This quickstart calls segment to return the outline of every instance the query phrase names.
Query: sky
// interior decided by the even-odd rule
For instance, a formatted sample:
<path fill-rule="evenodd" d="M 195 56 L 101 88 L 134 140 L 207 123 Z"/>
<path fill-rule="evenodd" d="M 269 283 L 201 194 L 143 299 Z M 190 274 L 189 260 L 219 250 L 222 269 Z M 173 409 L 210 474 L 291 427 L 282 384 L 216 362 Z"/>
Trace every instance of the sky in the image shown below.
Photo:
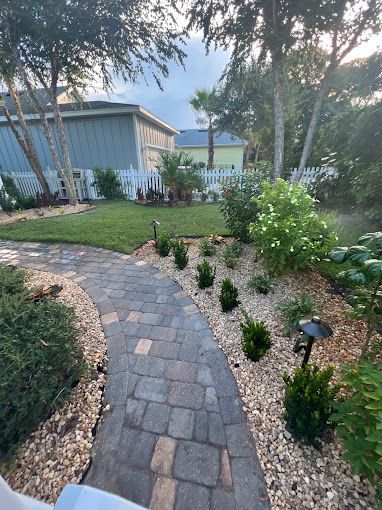
<path fill-rule="evenodd" d="M 185 50 L 188 56 L 185 61 L 185 70 L 174 63 L 169 63 L 169 77 L 162 80 L 163 92 L 159 89 L 153 77 L 147 76 L 147 85 L 142 78 L 139 83 L 133 85 L 122 81 L 115 78 L 113 93 L 108 96 L 101 88 L 87 91 L 86 98 L 90 100 L 103 100 L 128 103 L 141 105 L 177 129 L 188 129 L 197 127 L 194 113 L 188 103 L 196 88 L 211 88 L 220 77 L 225 66 L 229 60 L 229 53 L 222 50 L 212 51 L 206 56 L 204 46 L 199 35 L 195 34 L 188 40 Z M 355 58 L 366 57 L 378 49 L 382 49 L 380 39 L 376 36 L 360 46 L 348 56 L 347 61 Z"/>

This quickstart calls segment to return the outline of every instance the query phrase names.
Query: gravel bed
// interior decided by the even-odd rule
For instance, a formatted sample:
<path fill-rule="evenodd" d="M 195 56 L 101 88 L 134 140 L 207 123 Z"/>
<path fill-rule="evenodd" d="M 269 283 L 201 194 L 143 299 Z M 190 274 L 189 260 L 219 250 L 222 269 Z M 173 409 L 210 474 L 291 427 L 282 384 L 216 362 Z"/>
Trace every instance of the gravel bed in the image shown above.
<path fill-rule="evenodd" d="M 78 325 L 82 330 L 80 341 L 83 347 L 85 360 L 89 363 L 90 370 L 83 376 L 67 403 L 59 409 L 48 419 L 40 424 L 38 428 L 24 443 L 19 450 L 11 466 L 0 468 L 1 473 L 13 489 L 48 503 L 54 503 L 65 485 L 69 483 L 79 483 L 87 469 L 90 461 L 90 452 L 94 439 L 92 431 L 98 421 L 102 408 L 102 398 L 106 375 L 101 371 L 97 371 L 97 366 L 104 366 L 106 362 L 106 343 L 97 309 L 87 294 L 75 283 L 64 277 L 45 272 L 31 270 L 28 286 L 33 287 L 46 286 L 59 283 L 63 288 L 57 299 L 74 308 Z"/>
<path fill-rule="evenodd" d="M 74 206 L 67 205 L 52 207 L 35 208 L 21 211 L 6 213 L 0 210 L 0 226 L 13 223 L 20 222 L 33 219 L 37 219 L 70 214 L 82 213 L 94 208 L 95 206 L 85 203 L 83 204 L 78 204 Z"/>
<path fill-rule="evenodd" d="M 190 242 L 189 253 L 190 262 L 185 270 L 179 272 L 174 265 L 172 256 L 161 258 L 156 254 L 152 242 L 135 251 L 137 256 L 158 267 L 174 278 L 193 299 L 209 322 L 216 338 L 225 353 L 238 385 L 257 448 L 273 509 L 352 509 L 356 510 L 376 508 L 374 488 L 365 480 L 352 474 L 351 465 L 342 459 L 343 450 L 334 434 L 328 437 L 321 450 L 297 443 L 285 427 L 282 402 L 284 390 L 283 373 L 292 371 L 301 364 L 303 353 L 293 354 L 293 340 L 283 337 L 281 331 L 282 324 L 277 316 L 276 304 L 283 299 L 295 297 L 305 291 L 311 293 L 318 303 L 322 317 L 332 325 L 334 333 L 331 338 L 317 342 L 313 348 L 311 360 L 321 368 L 329 364 L 333 365 L 337 374 L 340 363 L 353 361 L 358 357 L 365 331 L 362 324 L 345 317 L 343 313 L 347 306 L 339 295 L 333 294 L 327 281 L 316 272 L 299 273 L 278 278 L 275 283 L 274 292 L 265 296 L 247 289 L 247 281 L 251 276 L 264 273 L 261 264 L 257 261 L 254 249 L 246 245 L 235 270 L 227 269 L 220 260 L 221 245 L 216 256 L 206 258 L 217 270 L 214 286 L 205 290 L 198 289 L 195 278 L 197 264 L 202 258 L 195 242 Z M 241 333 L 239 325 L 243 318 L 239 308 L 229 313 L 223 313 L 217 297 L 222 279 L 229 276 L 238 288 L 242 307 L 257 320 L 264 320 L 271 332 L 272 346 L 264 357 L 257 363 L 247 359 L 241 349 Z"/>

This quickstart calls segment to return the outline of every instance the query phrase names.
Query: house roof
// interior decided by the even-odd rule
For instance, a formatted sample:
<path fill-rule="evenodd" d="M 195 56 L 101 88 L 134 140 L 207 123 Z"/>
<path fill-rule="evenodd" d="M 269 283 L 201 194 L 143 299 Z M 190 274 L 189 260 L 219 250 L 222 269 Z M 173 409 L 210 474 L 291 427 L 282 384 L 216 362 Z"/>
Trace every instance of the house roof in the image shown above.
<path fill-rule="evenodd" d="M 18 93 L 21 105 L 23 110 L 25 114 L 33 113 L 37 112 L 28 93 L 28 92 L 24 90 L 20 90 Z M 35 92 L 38 98 L 39 102 L 43 106 L 46 111 L 51 111 L 51 107 L 48 106 L 50 101 L 49 96 L 43 88 L 39 88 Z M 11 115 L 16 115 L 16 110 L 13 103 L 12 99 L 8 91 L 4 91 L 0 93 Z M 67 86 L 58 86 L 57 89 L 57 97 L 59 96 L 67 90 Z"/>
<path fill-rule="evenodd" d="M 187 129 L 185 130 L 181 130 L 179 134 L 175 136 L 175 147 L 208 147 L 208 129 Z M 243 146 L 246 142 L 246 141 L 227 132 L 220 133 L 214 133 L 214 146 Z"/>

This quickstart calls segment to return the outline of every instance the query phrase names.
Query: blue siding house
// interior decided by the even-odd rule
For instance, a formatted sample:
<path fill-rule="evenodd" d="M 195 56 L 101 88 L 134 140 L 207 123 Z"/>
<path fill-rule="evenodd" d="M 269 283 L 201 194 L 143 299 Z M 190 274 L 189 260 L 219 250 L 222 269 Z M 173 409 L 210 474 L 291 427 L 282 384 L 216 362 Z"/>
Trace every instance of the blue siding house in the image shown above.
<path fill-rule="evenodd" d="M 164 151 L 174 151 L 174 135 L 179 132 L 167 123 L 139 105 L 101 101 L 81 101 L 62 87 L 58 97 L 73 168 L 85 169 L 100 166 L 110 166 L 116 169 L 133 169 L 145 171 L 153 171 L 159 154 Z M 0 106 L 0 171 L 16 172 L 31 171 L 30 166 L 9 126 Z M 37 153 L 43 169 L 54 168 L 53 163 L 38 115 L 34 112 L 29 100 L 21 94 L 23 107 Z M 13 118 L 17 124 L 17 119 L 10 97 L 3 94 Z M 45 106 L 49 121 L 53 123 L 53 116 L 48 101 Z"/>

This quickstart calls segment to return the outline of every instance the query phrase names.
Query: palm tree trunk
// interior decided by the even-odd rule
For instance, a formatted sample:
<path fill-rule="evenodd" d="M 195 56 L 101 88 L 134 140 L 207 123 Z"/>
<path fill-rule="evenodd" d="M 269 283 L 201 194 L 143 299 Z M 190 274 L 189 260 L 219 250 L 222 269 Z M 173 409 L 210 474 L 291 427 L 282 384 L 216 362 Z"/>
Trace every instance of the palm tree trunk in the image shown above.
<path fill-rule="evenodd" d="M 273 77 L 274 99 L 274 172 L 273 176 L 274 180 L 280 177 L 282 172 L 284 161 L 284 145 L 285 129 L 284 116 L 283 93 L 283 68 L 281 56 L 273 56 Z"/>
<path fill-rule="evenodd" d="M 209 119 L 208 134 L 208 159 L 207 168 L 209 169 L 213 169 L 214 161 L 214 139 L 212 123 L 211 119 Z"/>
<path fill-rule="evenodd" d="M 28 126 L 25 119 L 15 84 L 12 80 L 5 79 L 6 84 L 15 107 L 18 119 L 23 135 L 22 138 L 5 104 L 4 109 L 4 113 L 10 127 L 25 155 L 40 184 L 43 191 L 46 195 L 50 195 L 50 191 L 48 183 L 45 178 L 41 165 L 38 159 Z"/>

